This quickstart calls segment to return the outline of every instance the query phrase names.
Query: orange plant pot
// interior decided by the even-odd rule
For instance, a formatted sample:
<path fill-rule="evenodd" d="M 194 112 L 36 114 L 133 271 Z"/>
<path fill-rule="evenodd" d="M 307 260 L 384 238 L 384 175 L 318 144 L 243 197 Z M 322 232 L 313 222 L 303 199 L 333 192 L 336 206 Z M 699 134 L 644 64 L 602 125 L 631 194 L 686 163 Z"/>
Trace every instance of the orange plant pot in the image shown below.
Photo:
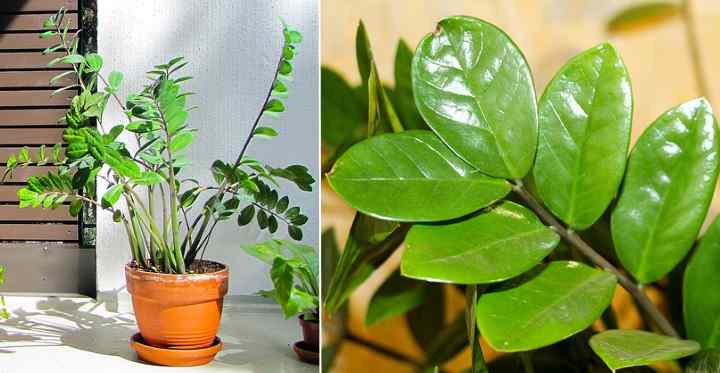
<path fill-rule="evenodd" d="M 131 295 L 136 318 L 143 340 L 153 347 L 173 349 L 204 349 L 214 344 L 222 314 L 223 298 L 228 290 L 229 271 L 226 265 L 212 263 L 221 266 L 221 270 L 211 273 L 178 275 L 147 272 L 138 269 L 130 264 L 126 265 L 125 270 L 128 291 Z"/>

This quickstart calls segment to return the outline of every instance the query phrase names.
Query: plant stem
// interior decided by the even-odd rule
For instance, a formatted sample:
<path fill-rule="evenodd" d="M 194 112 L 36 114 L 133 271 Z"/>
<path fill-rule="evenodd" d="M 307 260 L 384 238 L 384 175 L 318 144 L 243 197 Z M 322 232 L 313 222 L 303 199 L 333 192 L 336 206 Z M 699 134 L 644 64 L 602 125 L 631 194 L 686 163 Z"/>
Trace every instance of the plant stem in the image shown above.
<path fill-rule="evenodd" d="M 174 168 L 172 164 L 174 158 L 171 146 L 173 137 L 168 130 L 168 123 L 160 106 L 157 100 L 154 101 L 155 105 L 163 124 L 162 127 L 164 131 L 166 140 L 166 145 L 165 149 L 168 156 L 168 168 L 169 178 L 168 182 L 170 191 L 170 210 L 169 212 L 171 220 L 172 244 L 172 250 L 168 255 L 174 255 L 177 265 L 178 273 L 185 274 L 185 263 L 180 247 L 178 215 L 178 193 L 176 185 L 176 177 Z"/>
<path fill-rule="evenodd" d="M 534 196 L 525 189 L 521 180 L 516 180 L 513 184 L 513 191 L 547 224 L 559 234 L 562 238 L 573 246 L 595 264 L 611 274 L 615 275 L 618 281 L 636 300 L 652 319 L 661 331 L 665 334 L 674 337 L 680 336 L 673 327 L 636 283 L 620 271 L 584 241 L 577 233 L 561 224 Z"/>
<path fill-rule="evenodd" d="M 377 353 L 384 355 L 393 359 L 407 363 L 422 369 L 423 365 L 421 363 L 412 358 L 392 350 L 386 348 L 373 342 L 363 339 L 351 333 L 347 333 L 344 337 L 345 340 L 349 341 L 367 348 Z"/>
<path fill-rule="evenodd" d="M 682 5 L 682 14 L 684 19 L 686 35 L 694 76 L 698 90 L 701 96 L 709 99 L 709 91 L 706 84 L 706 80 L 702 64 L 698 39 L 696 32 L 694 18 L 692 12 L 691 0 L 683 0 Z"/>
<path fill-rule="evenodd" d="M 252 127 L 250 132 L 245 141 L 237 159 L 234 166 L 237 167 L 241 162 L 248 147 L 254 136 L 254 133 L 265 111 L 265 109 L 272 95 L 273 90 L 275 87 L 275 82 L 277 81 L 282 63 L 284 59 L 283 56 L 284 50 L 286 46 L 286 43 L 283 43 L 283 47 L 281 50 L 280 56 L 273 78 L 272 82 L 268 91 L 262 107 L 257 116 Z"/>
<path fill-rule="evenodd" d="M 531 353 L 529 352 L 520 352 L 519 354 L 522 362 L 523 368 L 525 373 L 534 373 L 534 369 L 531 358 Z"/>
<path fill-rule="evenodd" d="M 471 347 L 471 352 L 472 360 L 470 373 L 487 373 L 488 371 L 483 354 L 482 350 L 479 343 L 479 339 L 477 333 L 475 309 L 478 299 L 479 290 L 478 285 L 475 284 L 466 286 L 466 309 L 465 307 L 468 338 L 469 344 Z"/>

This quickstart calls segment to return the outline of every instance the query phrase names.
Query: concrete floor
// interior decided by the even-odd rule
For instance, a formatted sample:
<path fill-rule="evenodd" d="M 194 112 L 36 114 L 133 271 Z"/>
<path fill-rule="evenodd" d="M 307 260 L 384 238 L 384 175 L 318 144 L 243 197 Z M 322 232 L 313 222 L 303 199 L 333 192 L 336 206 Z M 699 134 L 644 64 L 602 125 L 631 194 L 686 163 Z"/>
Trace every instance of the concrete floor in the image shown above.
<path fill-rule="evenodd" d="M 319 372 L 319 367 L 298 361 L 291 348 L 293 342 L 300 339 L 301 333 L 296 319 L 284 320 L 276 305 L 259 303 L 248 297 L 227 299 L 224 310 L 220 336 L 224 342 L 224 348 L 212 363 L 203 367 L 172 368 L 150 365 L 139 361 L 129 345 L 129 337 L 137 331 L 132 313 L 107 312 L 104 306 L 84 297 L 61 297 L 11 296 L 5 298 L 13 317 L 0 323 L 0 373 L 70 372 L 75 373 L 179 372 L 188 373 L 202 372 L 302 373 Z"/>

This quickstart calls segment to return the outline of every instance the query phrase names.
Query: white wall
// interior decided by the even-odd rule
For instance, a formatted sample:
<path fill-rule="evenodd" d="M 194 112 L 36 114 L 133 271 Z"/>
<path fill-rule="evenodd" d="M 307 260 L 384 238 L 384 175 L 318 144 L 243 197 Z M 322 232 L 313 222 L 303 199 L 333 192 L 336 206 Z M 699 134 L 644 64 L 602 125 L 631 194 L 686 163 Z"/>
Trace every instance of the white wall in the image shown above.
<path fill-rule="evenodd" d="M 278 119 L 268 119 L 281 135 L 272 140 L 259 139 L 247 154 L 277 167 L 297 163 L 308 165 L 318 180 L 318 93 L 319 89 L 318 42 L 319 21 L 317 0 L 123 0 L 98 0 L 98 49 L 105 61 L 105 74 L 115 69 L 126 74 L 121 96 L 139 90 L 144 83 L 145 71 L 176 56 L 185 56 L 190 62 L 184 73 L 196 77 L 185 86 L 197 94 L 189 98 L 189 105 L 199 107 L 190 114 L 189 124 L 200 131 L 188 155 L 196 164 L 188 171 L 201 181 L 210 181 L 209 165 L 216 159 L 235 160 L 268 89 L 282 44 L 281 18 L 305 36 L 295 60 L 295 77 L 290 86 L 290 96 L 286 103 L 287 111 Z M 230 294 L 250 294 L 270 286 L 266 267 L 241 253 L 239 245 L 268 239 L 267 233 L 261 233 L 255 225 L 239 229 L 232 220 L 218 229 L 205 257 L 229 264 L 231 271 Z M 97 254 L 98 291 L 104 300 L 114 290 L 124 287 L 123 266 L 130 258 L 126 239 L 122 227 L 114 223 L 108 213 L 98 212 Z M 310 218 L 304 229 L 305 242 L 318 247 L 318 193 L 301 192 L 292 185 L 286 184 L 291 200 L 298 204 Z M 118 122 L 122 121 L 122 114 L 116 110 L 105 117 Z"/>

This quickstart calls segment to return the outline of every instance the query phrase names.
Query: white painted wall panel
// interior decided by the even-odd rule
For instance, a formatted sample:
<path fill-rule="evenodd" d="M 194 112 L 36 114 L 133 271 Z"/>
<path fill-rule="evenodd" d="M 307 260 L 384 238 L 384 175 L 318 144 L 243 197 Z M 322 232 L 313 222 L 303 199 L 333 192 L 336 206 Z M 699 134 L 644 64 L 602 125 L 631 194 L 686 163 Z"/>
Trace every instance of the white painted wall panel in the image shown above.
<path fill-rule="evenodd" d="M 280 118 L 269 120 L 282 134 L 273 140 L 259 140 L 249 149 L 249 154 L 272 165 L 281 166 L 295 163 L 308 164 L 317 180 L 319 128 L 318 93 L 319 89 L 318 44 L 319 21 L 317 0 L 123 0 L 98 0 L 98 50 L 105 60 L 106 74 L 115 69 L 126 74 L 121 96 L 139 90 L 144 82 L 145 71 L 178 55 L 184 56 L 191 62 L 184 72 L 196 78 L 185 86 L 197 94 L 188 101 L 199 108 L 191 113 L 189 123 L 200 131 L 188 155 L 196 162 L 189 172 L 197 179 L 210 181 L 209 165 L 216 159 L 234 160 L 266 94 L 282 44 L 281 18 L 299 30 L 305 37 L 295 61 L 296 71 L 289 98 L 286 102 L 287 110 Z M 231 294 L 250 294 L 270 286 L 266 267 L 241 253 L 238 245 L 252 243 L 269 237 L 254 226 L 240 230 L 232 221 L 219 228 L 206 257 L 229 264 L 231 268 Z M 97 256 L 98 292 L 106 294 L 124 286 L 123 266 L 129 259 L 129 251 L 122 227 L 112 222 L 110 214 L 99 212 L 98 217 Z M 298 191 L 293 185 L 285 185 L 293 201 L 303 208 L 310 219 L 304 230 L 306 243 L 317 246 L 318 242 L 318 194 Z M 114 121 L 122 121 L 122 115 L 117 109 L 107 114 Z"/>

